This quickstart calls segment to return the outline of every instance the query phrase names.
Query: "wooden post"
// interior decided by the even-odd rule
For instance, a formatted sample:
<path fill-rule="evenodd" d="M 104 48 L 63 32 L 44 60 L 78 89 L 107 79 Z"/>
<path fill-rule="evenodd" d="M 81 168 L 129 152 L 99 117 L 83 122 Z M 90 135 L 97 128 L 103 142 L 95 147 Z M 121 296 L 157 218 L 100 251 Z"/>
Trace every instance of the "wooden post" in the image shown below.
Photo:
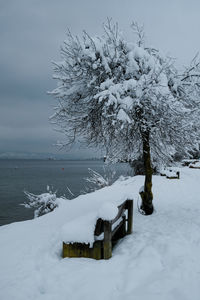
<path fill-rule="evenodd" d="M 126 206 L 128 210 L 128 221 L 127 234 L 131 234 L 132 232 L 133 215 L 133 200 L 127 200 L 126 202 Z"/>
<path fill-rule="evenodd" d="M 180 172 L 178 170 L 177 173 L 176 172 L 178 179 L 180 179 Z"/>
<path fill-rule="evenodd" d="M 97 241 L 95 242 L 94 242 L 92 250 L 92 258 L 96 259 L 97 260 L 102 259 L 101 251 L 102 241 Z"/>
<path fill-rule="evenodd" d="M 123 238 L 126 234 L 126 216 L 124 216 L 126 215 L 122 216 L 123 224 L 121 227 L 120 232 L 119 238 Z"/>
<path fill-rule="evenodd" d="M 111 222 L 109 221 L 104 221 L 104 238 L 103 247 L 104 255 L 104 259 L 110 259 L 108 258 L 112 257 L 112 239 L 111 226 Z"/>

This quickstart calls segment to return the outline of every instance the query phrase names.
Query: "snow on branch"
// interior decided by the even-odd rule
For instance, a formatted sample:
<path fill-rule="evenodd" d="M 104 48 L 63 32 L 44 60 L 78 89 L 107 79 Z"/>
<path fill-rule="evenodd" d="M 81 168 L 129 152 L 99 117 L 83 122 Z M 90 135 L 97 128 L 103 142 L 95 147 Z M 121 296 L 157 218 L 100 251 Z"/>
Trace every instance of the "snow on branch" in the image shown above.
<path fill-rule="evenodd" d="M 139 47 L 143 45 L 144 45 L 145 37 L 144 29 L 144 25 L 139 25 L 137 22 L 133 21 L 131 25 L 131 27 L 135 34 L 137 35 L 138 39 L 137 43 Z"/>
<path fill-rule="evenodd" d="M 116 171 L 112 168 L 106 167 L 103 168 L 104 174 L 102 175 L 96 171 L 92 170 L 93 169 L 88 168 L 89 176 L 83 179 L 86 181 L 87 185 L 86 185 L 84 193 L 87 192 L 96 191 L 94 190 L 100 189 L 104 187 L 109 186 L 114 182 Z"/>
<path fill-rule="evenodd" d="M 63 43 L 61 51 L 62 61 L 53 65 L 58 85 L 52 93 L 57 100 L 55 112 L 51 120 L 64 135 L 67 139 L 63 144 L 68 147 L 77 141 L 83 141 L 86 145 L 94 147 L 99 146 L 107 149 L 106 155 L 114 160 L 119 159 L 123 160 L 129 157 L 136 159 L 141 156 L 144 139 L 148 132 L 152 161 L 172 161 L 176 152 L 188 153 L 196 147 L 200 140 L 199 122 L 200 102 L 200 64 L 198 56 L 193 59 L 190 66 L 186 68 L 184 72 L 180 72 L 174 65 L 174 59 L 164 55 L 158 50 L 150 47 L 144 46 L 145 36 L 143 27 L 134 22 L 131 27 L 137 35 L 137 39 L 128 42 L 120 31 L 119 26 L 108 19 L 103 26 L 103 36 L 92 37 L 85 30 L 82 37 L 73 36 L 71 32 L 67 32 L 67 40 Z"/>
<path fill-rule="evenodd" d="M 53 211 L 59 204 L 58 199 L 56 195 L 56 192 L 53 192 L 49 190 L 49 187 L 47 187 L 47 193 L 43 193 L 39 195 L 37 195 L 24 191 L 25 194 L 27 198 L 27 202 L 22 204 L 24 206 L 27 208 L 33 208 L 35 209 L 34 214 L 34 218 L 38 217 Z"/>

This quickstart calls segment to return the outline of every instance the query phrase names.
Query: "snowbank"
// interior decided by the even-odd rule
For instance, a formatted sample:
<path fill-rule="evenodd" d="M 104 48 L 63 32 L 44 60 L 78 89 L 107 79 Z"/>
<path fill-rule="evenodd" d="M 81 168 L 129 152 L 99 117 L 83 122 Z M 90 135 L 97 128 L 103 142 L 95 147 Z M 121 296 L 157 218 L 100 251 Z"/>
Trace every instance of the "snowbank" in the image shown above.
<path fill-rule="evenodd" d="M 61 204 L 53 212 L 33 220 L 11 224 L 0 227 L 0 299 L 11 300 L 58 300 L 100 299 L 111 300 L 131 299 L 141 300 L 145 299 L 154 300 L 188 299 L 199 300 L 200 294 L 200 250 L 200 205 L 199 192 L 200 170 L 181 168 L 181 179 L 176 181 L 168 181 L 162 176 L 153 176 L 154 201 L 157 213 L 147 217 L 140 215 L 135 206 L 133 234 L 120 241 L 113 252 L 113 256 L 109 261 L 78 258 L 72 259 L 68 258 L 62 259 L 61 255 L 63 234 L 75 226 L 76 220 L 85 220 L 86 214 L 92 225 L 95 212 L 101 212 L 104 204 L 111 203 L 110 208 L 104 210 L 113 214 L 113 204 L 117 205 L 128 198 L 133 198 L 137 205 L 138 192 L 144 181 L 143 176 L 138 176 L 117 182 L 110 187 L 104 188 L 93 193 L 81 196 L 71 201 L 60 200 Z"/>

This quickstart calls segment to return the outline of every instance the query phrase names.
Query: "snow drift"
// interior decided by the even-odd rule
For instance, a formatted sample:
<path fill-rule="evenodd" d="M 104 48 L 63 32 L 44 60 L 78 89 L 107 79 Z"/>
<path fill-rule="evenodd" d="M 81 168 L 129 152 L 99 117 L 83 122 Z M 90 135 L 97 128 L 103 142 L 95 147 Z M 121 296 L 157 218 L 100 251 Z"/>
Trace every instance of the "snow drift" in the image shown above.
<path fill-rule="evenodd" d="M 68 299 L 72 300 L 87 299 L 108 300 L 134 299 L 139 300 L 148 299 L 169 300 L 190 299 L 197 300 L 200 296 L 200 250 L 200 205 L 199 192 L 200 170 L 181 168 L 181 179 L 172 181 L 160 176 L 153 176 L 154 202 L 157 211 L 151 216 L 146 217 L 139 214 L 136 208 L 138 192 L 144 181 L 143 176 L 137 176 L 124 180 L 119 180 L 110 187 L 106 187 L 93 193 L 81 196 L 71 201 L 60 200 L 60 205 L 53 212 L 33 220 L 11 224 L 0 227 L 0 299 L 13 300 L 41 299 L 56 300 Z M 112 213 L 113 204 L 117 205 L 128 198 L 133 199 L 135 205 L 133 227 L 133 234 L 120 241 L 113 252 L 113 257 L 107 261 L 98 261 L 84 258 L 62 259 L 61 255 L 64 228 L 71 228 L 71 232 L 75 232 L 75 224 L 79 224 L 80 220 L 91 220 L 99 212 L 104 213 L 107 203 L 111 203 L 107 212 Z M 88 224 L 82 228 L 83 236 L 87 234 Z"/>

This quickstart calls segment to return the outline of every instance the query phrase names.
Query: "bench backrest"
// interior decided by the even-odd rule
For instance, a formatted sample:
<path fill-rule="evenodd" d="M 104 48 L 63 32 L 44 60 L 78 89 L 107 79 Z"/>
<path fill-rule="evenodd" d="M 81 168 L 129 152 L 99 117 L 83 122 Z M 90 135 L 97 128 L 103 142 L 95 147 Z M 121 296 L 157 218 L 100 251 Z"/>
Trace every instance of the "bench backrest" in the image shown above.
<path fill-rule="evenodd" d="M 97 236 L 101 235 L 104 231 L 105 234 L 105 223 L 107 224 L 108 222 L 111 226 L 110 225 L 111 229 L 113 224 L 114 225 L 119 219 L 124 217 L 124 214 L 127 209 L 128 213 L 128 218 L 124 220 L 126 220 L 128 222 L 127 227 L 127 232 L 128 234 L 132 232 L 132 227 L 133 209 L 133 200 L 129 200 L 129 199 L 125 201 L 120 205 L 118 207 L 118 212 L 115 218 L 111 220 L 107 221 L 108 220 L 103 220 L 100 218 L 97 220 L 95 228 L 94 235 Z M 113 230 L 114 232 L 114 229 Z"/>

